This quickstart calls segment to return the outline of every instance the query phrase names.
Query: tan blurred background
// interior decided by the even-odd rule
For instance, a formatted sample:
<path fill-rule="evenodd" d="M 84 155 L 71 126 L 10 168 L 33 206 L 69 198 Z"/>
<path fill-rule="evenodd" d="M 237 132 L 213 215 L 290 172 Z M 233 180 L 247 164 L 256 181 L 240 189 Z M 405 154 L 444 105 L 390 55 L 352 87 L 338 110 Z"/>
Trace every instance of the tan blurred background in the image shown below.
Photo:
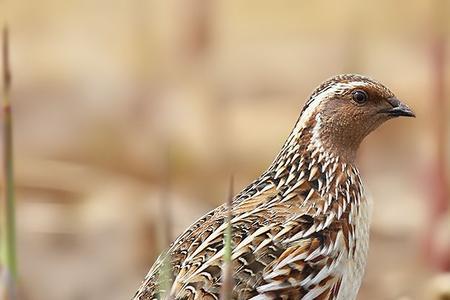
<path fill-rule="evenodd" d="M 449 267 L 450 229 L 448 206 L 448 163 L 448 95 L 439 90 L 439 80 L 449 85 L 450 78 L 441 76 L 449 67 L 449 0 L 356 1 L 182 0 L 108 0 L 43 0 L 39 1 L 3 0 L 0 4 L 0 21 L 9 23 L 11 35 L 15 148 L 20 286 L 23 299 L 129 299 L 159 253 L 162 203 L 168 203 L 173 225 L 173 237 L 207 211 L 224 202 L 231 168 L 235 174 L 237 188 L 242 188 L 260 174 L 270 163 L 285 139 L 310 92 L 322 81 L 338 73 L 349 72 L 368 75 L 384 83 L 417 112 L 417 119 L 394 119 L 369 137 L 362 146 L 359 162 L 367 187 L 375 202 L 369 263 L 359 299 L 450 299 L 436 297 L 436 276 Z M 165 183 L 169 172 L 170 186 Z M 170 168 L 167 162 L 170 148 Z"/>

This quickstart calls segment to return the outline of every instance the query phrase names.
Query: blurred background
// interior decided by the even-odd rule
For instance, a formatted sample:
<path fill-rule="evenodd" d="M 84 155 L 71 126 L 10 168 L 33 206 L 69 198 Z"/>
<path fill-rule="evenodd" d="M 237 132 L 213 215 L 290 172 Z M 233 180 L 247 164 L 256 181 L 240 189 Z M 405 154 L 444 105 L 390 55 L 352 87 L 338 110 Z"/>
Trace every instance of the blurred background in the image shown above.
<path fill-rule="evenodd" d="M 264 171 L 281 147 L 311 91 L 324 80 L 336 74 L 348 72 L 365 74 L 384 83 L 415 110 L 417 119 L 397 119 L 387 123 L 366 139 L 360 150 L 359 167 L 375 204 L 368 267 L 358 299 L 448 299 L 450 257 L 449 166 L 449 133 L 450 5 L 448 0 L 313 1 L 227 0 L 139 0 L 129 1 L 75 0 L 4 1 L 0 2 L 0 23 L 9 23 L 11 37 L 12 93 L 14 124 L 20 293 L 23 299 L 130 299 L 162 247 L 161 226 L 166 222 L 163 211 L 169 211 L 173 238 L 199 217 L 225 201 L 230 172 L 235 172 L 236 193 Z"/>

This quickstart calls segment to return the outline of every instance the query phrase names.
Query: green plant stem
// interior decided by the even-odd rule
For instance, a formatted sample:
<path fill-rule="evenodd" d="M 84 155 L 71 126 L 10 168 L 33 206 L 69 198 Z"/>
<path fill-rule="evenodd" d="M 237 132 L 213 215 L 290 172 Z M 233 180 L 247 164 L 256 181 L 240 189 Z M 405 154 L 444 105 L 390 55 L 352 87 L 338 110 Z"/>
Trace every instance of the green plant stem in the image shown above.
<path fill-rule="evenodd" d="M 1 252 L 0 261 L 4 266 L 10 278 L 14 281 L 17 277 L 16 246 L 15 221 L 14 177 L 13 170 L 13 157 L 12 112 L 10 100 L 11 75 L 9 65 L 8 29 L 4 27 L 2 36 L 3 78 L 3 154 L 3 174 L 4 216 L 2 217 L 3 223 L 1 229 Z"/>
<path fill-rule="evenodd" d="M 161 213 L 162 219 L 158 228 L 160 240 L 160 249 L 166 249 L 166 253 L 162 254 L 163 259 L 158 279 L 159 281 L 160 299 L 169 300 L 173 297 L 170 296 L 170 289 L 173 281 L 172 266 L 172 260 L 170 250 L 166 248 L 170 245 L 172 230 L 172 221 L 170 211 L 171 204 L 170 200 L 171 178 L 172 165 L 171 146 L 170 141 L 166 139 L 166 156 L 165 158 L 166 162 L 165 173 L 163 176 L 163 189 L 161 199 Z"/>

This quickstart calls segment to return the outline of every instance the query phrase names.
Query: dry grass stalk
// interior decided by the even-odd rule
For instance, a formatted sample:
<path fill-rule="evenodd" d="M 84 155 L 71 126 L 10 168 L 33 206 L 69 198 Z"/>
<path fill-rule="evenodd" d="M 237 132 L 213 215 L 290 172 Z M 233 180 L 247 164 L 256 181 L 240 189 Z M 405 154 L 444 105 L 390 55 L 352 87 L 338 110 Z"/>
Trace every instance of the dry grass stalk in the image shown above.
<path fill-rule="evenodd" d="M 221 293 L 221 300 L 231 300 L 232 296 L 233 285 L 232 270 L 232 259 L 231 261 L 232 253 L 232 226 L 231 222 L 232 218 L 232 210 L 231 212 L 233 193 L 234 195 L 234 180 L 232 175 L 230 178 L 229 192 L 227 202 L 227 217 L 226 221 L 227 223 L 227 227 L 225 233 L 224 239 L 223 272 L 223 279 Z"/>

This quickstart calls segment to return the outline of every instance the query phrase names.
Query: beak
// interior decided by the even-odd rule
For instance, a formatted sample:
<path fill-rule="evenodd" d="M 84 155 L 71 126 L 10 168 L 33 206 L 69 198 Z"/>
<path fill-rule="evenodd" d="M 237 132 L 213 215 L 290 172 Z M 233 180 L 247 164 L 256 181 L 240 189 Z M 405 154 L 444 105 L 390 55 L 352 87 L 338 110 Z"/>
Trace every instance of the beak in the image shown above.
<path fill-rule="evenodd" d="M 392 97 L 387 99 L 387 102 L 393 107 L 385 109 L 384 109 L 379 112 L 384 113 L 385 113 L 393 117 L 405 116 L 406 117 L 415 117 L 415 113 L 405 104 L 401 102 L 401 101 L 394 97 Z"/>

